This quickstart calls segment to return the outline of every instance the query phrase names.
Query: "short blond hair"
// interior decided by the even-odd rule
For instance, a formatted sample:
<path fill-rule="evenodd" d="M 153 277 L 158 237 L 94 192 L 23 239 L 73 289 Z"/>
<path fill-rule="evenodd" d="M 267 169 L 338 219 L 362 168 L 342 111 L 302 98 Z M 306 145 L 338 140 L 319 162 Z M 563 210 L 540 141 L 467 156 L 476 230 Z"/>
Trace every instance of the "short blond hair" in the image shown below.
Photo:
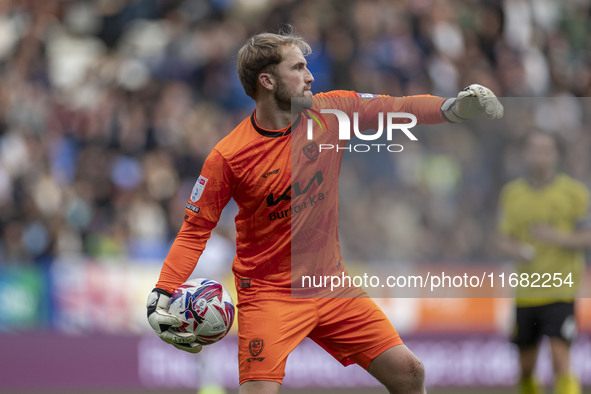
<path fill-rule="evenodd" d="M 295 34 L 292 27 L 288 25 L 288 28 L 278 34 L 272 33 L 262 33 L 251 37 L 241 48 L 238 53 L 237 60 L 237 70 L 240 81 L 246 94 L 252 98 L 254 98 L 259 75 L 264 72 L 273 72 L 276 65 L 280 63 L 283 59 L 283 48 L 291 46 L 298 47 L 305 57 L 311 53 L 311 47 L 305 42 L 303 38 Z"/>

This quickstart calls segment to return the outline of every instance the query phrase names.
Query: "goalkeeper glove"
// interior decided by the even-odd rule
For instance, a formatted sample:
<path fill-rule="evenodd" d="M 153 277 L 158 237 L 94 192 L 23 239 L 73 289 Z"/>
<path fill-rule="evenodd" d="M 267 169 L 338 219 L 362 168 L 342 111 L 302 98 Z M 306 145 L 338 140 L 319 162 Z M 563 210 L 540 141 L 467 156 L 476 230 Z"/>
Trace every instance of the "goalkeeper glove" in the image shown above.
<path fill-rule="evenodd" d="M 196 342 L 192 342 L 190 343 L 173 343 L 172 345 L 178 349 L 191 353 L 199 353 L 202 349 L 202 345 Z"/>
<path fill-rule="evenodd" d="M 181 327 L 182 321 L 168 312 L 171 294 L 161 289 L 155 288 L 149 295 L 147 302 L 147 311 L 148 321 L 150 325 L 162 340 L 182 350 L 188 351 L 192 353 L 198 353 L 201 349 L 201 345 L 194 343 L 196 339 L 195 335 L 190 333 L 174 332 L 168 329 L 174 327 Z"/>
<path fill-rule="evenodd" d="M 502 118 L 504 113 L 504 108 L 495 95 L 490 89 L 478 84 L 473 84 L 460 91 L 456 98 L 447 99 L 442 105 L 442 111 L 446 119 L 450 122 L 456 123 L 471 119 L 479 115 L 484 112 L 491 118 L 498 119 Z"/>

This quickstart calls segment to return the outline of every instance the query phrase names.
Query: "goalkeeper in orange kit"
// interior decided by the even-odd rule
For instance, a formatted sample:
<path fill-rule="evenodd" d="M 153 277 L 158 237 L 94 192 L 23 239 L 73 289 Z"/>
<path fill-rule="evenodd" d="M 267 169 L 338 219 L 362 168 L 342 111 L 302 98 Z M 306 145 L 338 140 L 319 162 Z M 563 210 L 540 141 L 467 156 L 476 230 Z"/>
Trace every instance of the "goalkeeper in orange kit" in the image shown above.
<path fill-rule="evenodd" d="M 347 141 L 336 141 L 337 117 L 327 115 L 319 123 L 325 132 L 314 133 L 314 141 L 307 140 L 305 126 L 318 119 L 318 108 L 324 103 L 338 102 L 344 112 L 359 113 L 361 127 L 366 129 L 380 112 L 403 112 L 415 115 L 418 123 L 429 124 L 464 121 L 485 112 L 492 118 L 501 118 L 504 109 L 491 91 L 479 85 L 472 85 L 452 99 L 429 96 L 415 96 L 398 98 L 361 94 L 351 91 L 334 91 L 313 95 L 311 88 L 314 78 L 308 69 L 305 56 L 310 53 L 310 46 L 301 38 L 289 32 L 284 34 L 263 33 L 251 37 L 239 51 L 237 61 L 238 74 L 245 91 L 256 103 L 255 111 L 217 144 L 206 160 L 186 205 L 185 220 L 165 261 L 156 287 L 148 297 L 148 321 L 162 339 L 180 349 L 195 353 L 202 349 L 192 334 L 174 332 L 168 329 L 181 323 L 167 312 L 171 293 L 190 276 L 225 205 L 232 197 L 238 205 L 236 251 L 233 268 L 238 296 L 238 316 L 240 393 L 277 393 L 280 389 L 288 355 L 307 336 L 345 365 L 357 363 L 375 377 L 392 393 L 424 393 L 424 368 L 419 359 L 406 347 L 390 322 L 374 302 L 361 293 L 339 298 L 293 296 L 295 256 L 322 272 L 339 274 L 345 271 L 338 241 L 338 176 L 342 151 L 328 155 L 318 150 L 320 144 L 330 142 L 346 146 Z"/>

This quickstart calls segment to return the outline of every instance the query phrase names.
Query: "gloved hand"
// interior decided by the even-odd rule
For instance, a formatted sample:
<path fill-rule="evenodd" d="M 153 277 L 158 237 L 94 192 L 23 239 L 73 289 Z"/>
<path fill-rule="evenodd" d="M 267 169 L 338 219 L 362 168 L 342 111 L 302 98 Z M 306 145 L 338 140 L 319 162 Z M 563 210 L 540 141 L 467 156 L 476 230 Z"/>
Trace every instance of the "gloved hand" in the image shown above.
<path fill-rule="evenodd" d="M 456 98 L 447 99 L 442 105 L 442 111 L 445 117 L 448 121 L 456 123 L 471 119 L 485 112 L 490 118 L 499 119 L 503 117 L 504 112 L 504 108 L 495 95 L 490 89 L 478 84 L 473 84 L 460 91 Z"/>
<path fill-rule="evenodd" d="M 161 289 L 156 288 L 148 295 L 147 306 L 147 311 L 148 321 L 150 325 L 162 340 L 180 349 L 193 353 L 198 353 L 201 349 L 201 345 L 195 342 L 196 336 L 190 333 L 174 332 L 168 329 L 174 327 L 181 327 L 182 321 L 168 312 L 171 294 Z"/>
<path fill-rule="evenodd" d="M 173 343 L 172 345 L 178 349 L 191 353 L 199 353 L 202 349 L 202 345 L 196 342 L 192 342 L 190 343 L 180 343 L 182 344 Z"/>

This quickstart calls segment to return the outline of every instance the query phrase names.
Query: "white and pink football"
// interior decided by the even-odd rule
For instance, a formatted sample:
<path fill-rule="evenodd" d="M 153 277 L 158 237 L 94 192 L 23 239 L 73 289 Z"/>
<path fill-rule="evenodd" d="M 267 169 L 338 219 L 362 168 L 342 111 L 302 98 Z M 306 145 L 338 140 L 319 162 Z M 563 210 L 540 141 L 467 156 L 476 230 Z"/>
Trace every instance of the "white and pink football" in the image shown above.
<path fill-rule="evenodd" d="M 211 279 L 203 278 L 189 280 L 177 288 L 173 294 L 169 306 L 169 312 L 180 319 L 183 323 L 181 327 L 171 329 L 183 332 L 194 333 L 197 337 L 197 342 L 203 345 L 208 345 L 219 341 L 228 333 L 233 323 L 235 312 L 234 304 L 230 294 L 220 283 Z"/>

